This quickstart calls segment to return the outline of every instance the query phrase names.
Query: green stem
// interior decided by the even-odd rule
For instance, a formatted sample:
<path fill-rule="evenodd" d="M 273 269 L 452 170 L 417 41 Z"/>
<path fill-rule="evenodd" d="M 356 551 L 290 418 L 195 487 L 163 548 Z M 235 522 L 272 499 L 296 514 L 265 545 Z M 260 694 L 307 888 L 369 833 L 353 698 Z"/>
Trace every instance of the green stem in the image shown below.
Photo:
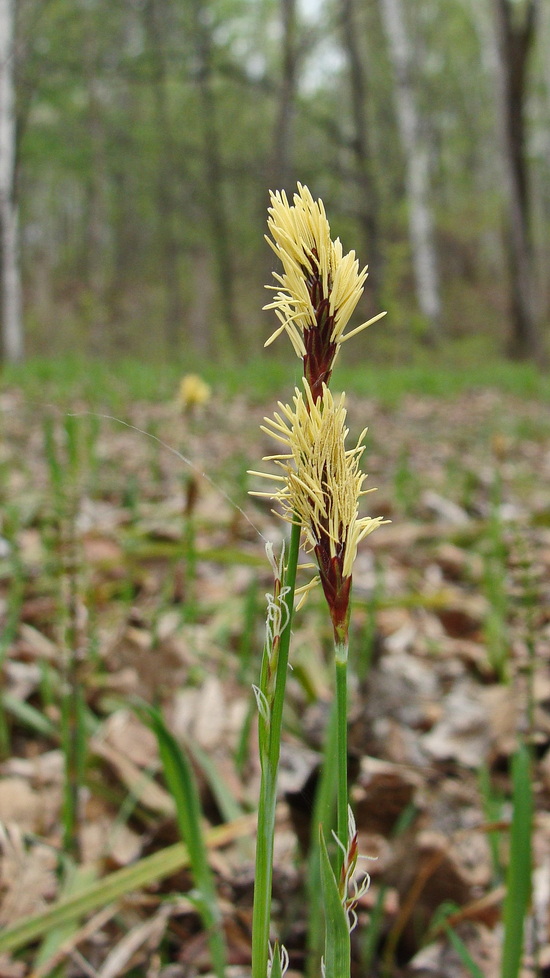
<path fill-rule="evenodd" d="M 268 737 L 260 737 L 261 764 L 262 768 L 258 816 L 252 938 L 252 978 L 267 978 L 271 911 L 271 901 L 277 782 L 283 713 L 294 603 L 294 597 L 301 530 L 301 524 L 293 524 L 291 534 L 286 568 L 284 576 L 284 587 L 289 589 L 281 601 L 284 606 L 284 626 L 281 632 L 274 692 L 270 712 Z"/>
<path fill-rule="evenodd" d="M 330 837 L 330 831 L 333 827 L 336 812 L 337 758 L 337 703 L 333 698 L 323 746 L 323 758 L 319 781 L 316 791 L 311 824 L 311 838 L 308 859 L 307 882 L 308 916 L 308 934 L 307 943 L 308 955 L 306 973 L 309 978 L 320 975 L 320 962 L 323 951 L 324 935 L 323 895 L 321 886 L 319 826 L 323 826 L 325 836 Z"/>
<path fill-rule="evenodd" d="M 252 935 L 252 978 L 266 978 L 267 974 L 268 953 L 270 932 L 274 829 L 275 821 L 276 791 L 271 781 L 269 767 L 262 775 L 259 801 L 256 849 L 256 859 Z"/>
<path fill-rule="evenodd" d="M 283 709 L 285 696 L 294 605 L 294 598 L 301 533 L 301 524 L 293 523 L 291 531 L 287 563 L 284 578 L 284 587 L 289 589 L 283 600 L 286 610 L 286 622 L 281 634 L 275 689 L 271 718 L 269 744 L 269 757 L 273 772 L 277 771 L 279 762 Z"/>
<path fill-rule="evenodd" d="M 347 642 L 335 644 L 336 703 L 337 716 L 337 834 L 339 839 L 346 852 L 348 841 L 348 792 L 347 769 L 347 672 L 348 646 Z M 338 846 L 337 863 L 337 878 L 343 862 L 343 850 Z"/>

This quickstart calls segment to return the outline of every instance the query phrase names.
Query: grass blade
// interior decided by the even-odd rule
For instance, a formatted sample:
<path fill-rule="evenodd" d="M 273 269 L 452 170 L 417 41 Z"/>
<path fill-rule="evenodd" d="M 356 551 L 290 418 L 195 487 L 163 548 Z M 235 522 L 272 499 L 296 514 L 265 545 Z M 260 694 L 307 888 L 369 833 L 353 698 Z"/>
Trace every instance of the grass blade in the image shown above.
<path fill-rule="evenodd" d="M 59 927 L 79 919 L 95 910 L 121 898 L 134 891 L 170 876 L 190 863 L 188 848 L 182 843 L 178 843 L 142 859 L 137 863 L 116 871 L 91 885 L 76 895 L 62 899 L 38 914 L 25 918 L 0 932 L 0 953 L 16 951 L 39 939 L 52 928 Z M 206 843 L 214 846 L 225 844 L 235 838 L 251 834 L 256 817 L 247 815 L 237 822 L 211 829 L 206 836 Z"/>
<path fill-rule="evenodd" d="M 187 844 L 195 885 L 198 892 L 197 907 L 207 933 L 213 968 L 218 978 L 225 978 L 226 952 L 221 913 L 219 909 L 213 876 L 208 861 L 207 849 L 201 823 L 201 807 L 197 785 L 190 762 L 171 733 L 167 728 L 159 711 L 149 707 L 146 714 L 157 739 L 166 782 L 175 803 L 178 823 L 182 837 Z"/>
<path fill-rule="evenodd" d="M 204 775 L 213 795 L 222 817 L 225 821 L 231 821 L 240 817 L 244 813 L 242 808 L 235 799 L 229 788 L 220 774 L 215 764 L 207 753 L 198 744 L 190 743 L 189 749 L 196 763 Z"/>
<path fill-rule="evenodd" d="M 507 876 L 507 885 L 503 911 L 504 939 L 501 978 L 517 978 L 522 958 L 524 925 L 530 899 L 532 864 L 531 842 L 533 811 L 533 802 L 531 778 L 531 764 L 528 750 L 523 744 L 512 758 L 513 812 L 510 840 L 510 852 Z"/>
<path fill-rule="evenodd" d="M 298 521 L 292 524 L 287 560 L 284 569 L 284 549 L 282 554 L 280 568 L 274 567 L 274 591 L 281 616 L 277 627 L 271 637 L 266 639 L 262 661 L 259 694 L 263 699 L 264 709 L 260 708 L 262 699 L 258 699 L 259 717 L 258 737 L 261 767 L 260 794 L 258 808 L 252 936 L 252 978 L 265 978 L 268 968 L 272 889 L 275 822 L 277 799 L 277 786 L 283 714 L 293 617 L 297 565 L 300 546 L 301 526 Z"/>
<path fill-rule="evenodd" d="M 59 738 L 59 731 L 55 724 L 46 716 L 37 709 L 23 700 L 16 698 L 6 691 L 1 694 L 2 707 L 5 711 L 13 716 L 17 722 L 26 727 L 35 733 L 48 739 L 57 742 Z"/>
<path fill-rule="evenodd" d="M 348 918 L 342 904 L 338 886 L 330 861 L 324 837 L 321 829 L 320 834 L 321 866 L 321 879 L 325 918 L 325 953 L 324 957 L 325 971 L 327 978 L 349 978 L 350 972 L 350 938 Z"/>
<path fill-rule="evenodd" d="M 274 945 L 270 971 L 269 972 L 269 978 L 283 978 L 286 969 L 283 964 L 283 959 L 286 952 L 282 951 L 279 942 L 276 941 Z M 285 964 L 289 964 L 287 960 Z"/>
<path fill-rule="evenodd" d="M 319 967 L 323 949 L 323 932 L 322 895 L 320 875 L 320 835 L 317 830 L 320 824 L 327 832 L 335 826 L 337 763 L 337 714 L 336 703 L 334 699 L 332 706 L 325 738 L 322 763 L 318 785 L 316 790 L 311 827 L 311 841 L 307 867 L 307 885 L 309 912 L 307 945 L 308 949 L 307 975 L 311 978 L 319 974 Z"/>
<path fill-rule="evenodd" d="M 481 970 L 473 959 L 467 947 L 457 933 L 451 927 L 443 926 L 450 942 L 456 951 L 461 961 L 468 970 L 473 978 L 485 978 Z"/>
<path fill-rule="evenodd" d="M 439 907 L 434 916 L 431 923 L 431 930 L 436 932 L 443 931 L 465 967 L 473 978 L 484 978 L 483 974 L 477 964 L 472 957 L 468 948 L 462 939 L 448 922 L 449 917 L 455 914 L 459 908 L 452 902 L 445 902 Z"/>
<path fill-rule="evenodd" d="M 55 955 L 64 942 L 78 929 L 78 921 L 74 919 L 49 929 L 46 933 L 42 944 L 33 963 L 33 968 L 38 968 Z M 69 897 L 73 895 L 77 895 L 88 888 L 90 884 L 96 880 L 96 873 L 94 868 L 89 866 L 75 866 L 70 863 L 63 890 L 63 897 Z"/>

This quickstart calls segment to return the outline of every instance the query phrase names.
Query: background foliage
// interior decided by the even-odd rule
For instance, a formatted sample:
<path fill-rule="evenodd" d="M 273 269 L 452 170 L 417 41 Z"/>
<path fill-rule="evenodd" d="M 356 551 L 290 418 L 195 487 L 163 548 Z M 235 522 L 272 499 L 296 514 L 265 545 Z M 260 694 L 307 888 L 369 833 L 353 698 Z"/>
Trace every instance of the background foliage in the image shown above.
<path fill-rule="evenodd" d="M 416 311 L 408 236 L 403 154 L 396 123 L 392 74 L 378 0 L 355 4 L 355 40 L 362 70 L 366 154 L 359 154 L 350 57 L 344 29 L 346 3 L 339 0 L 167 0 L 18 0 L 16 36 L 18 111 L 18 172 L 27 348 L 32 353 L 164 353 L 169 355 L 227 353 L 235 343 L 261 350 L 266 320 L 258 314 L 272 265 L 267 248 L 260 246 L 269 186 L 292 188 L 298 178 L 325 202 L 335 232 L 370 265 L 371 277 L 361 314 L 387 308 L 390 314 L 368 346 L 390 342 L 404 359 L 427 325 Z M 503 228 L 504 180 L 499 136 L 493 4 L 488 0 L 410 0 L 405 6 L 412 57 L 412 76 L 423 142 L 429 157 L 430 203 L 435 224 L 446 338 L 485 334 L 496 348 L 504 346 L 508 296 Z M 542 321 L 548 312 L 550 231 L 550 76 L 546 54 L 550 43 L 550 10 L 542 3 L 529 70 L 527 112 L 532 227 Z M 376 222 L 376 241 L 369 233 L 364 211 Z M 365 171 L 371 194 L 365 196 Z"/>

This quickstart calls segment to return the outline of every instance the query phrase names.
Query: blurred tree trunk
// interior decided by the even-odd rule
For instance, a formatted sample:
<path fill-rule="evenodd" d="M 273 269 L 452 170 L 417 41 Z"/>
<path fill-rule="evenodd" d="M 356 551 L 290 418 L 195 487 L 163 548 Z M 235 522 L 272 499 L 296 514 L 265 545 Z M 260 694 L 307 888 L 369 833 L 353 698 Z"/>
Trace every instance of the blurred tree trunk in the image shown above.
<path fill-rule="evenodd" d="M 3 355 L 8 363 L 23 360 L 24 350 L 19 253 L 18 212 L 15 184 L 16 146 L 16 115 L 14 81 L 15 60 L 14 41 L 15 0 L 0 0 L 0 190 L 2 325 Z"/>
<path fill-rule="evenodd" d="M 105 340 L 108 264 L 105 245 L 108 238 L 106 194 L 107 172 L 105 150 L 105 135 L 103 121 L 101 86 L 96 74 L 96 62 L 97 52 L 93 43 L 94 33 L 87 31 L 85 43 L 83 47 L 82 64 L 87 89 L 88 107 L 88 130 L 91 162 L 87 186 L 87 221 L 85 255 L 86 274 L 89 290 L 88 299 L 82 311 L 87 322 L 90 351 L 95 354 L 101 353 Z"/>
<path fill-rule="evenodd" d="M 494 0 L 499 56 L 498 67 L 507 197 L 507 241 L 510 276 L 512 329 L 509 344 L 509 354 L 515 358 L 537 358 L 541 356 L 540 336 L 537 326 L 537 308 L 534 264 L 530 233 L 530 198 L 526 148 L 526 130 L 525 109 L 527 94 L 527 73 L 529 56 L 534 44 L 539 5 L 538 0 L 525 0 L 521 3 L 504 0 Z"/>
<path fill-rule="evenodd" d="M 113 255 L 111 275 L 109 287 L 109 316 L 114 345 L 122 350 L 127 347 L 130 336 L 129 326 L 133 310 L 129 303 L 129 299 L 135 280 L 134 266 L 136 255 L 136 248 L 140 248 L 140 231 L 135 204 L 133 180 L 134 172 L 128 165 L 128 160 L 132 158 L 133 147 L 130 130 L 125 128 L 119 132 L 117 140 L 117 154 L 112 164 L 111 175 L 113 190 Z M 132 93 L 127 89 L 120 94 L 120 105 L 130 127 L 135 119 L 135 110 L 132 100 Z"/>
<path fill-rule="evenodd" d="M 286 190 L 289 194 L 295 189 L 292 159 L 293 127 L 295 108 L 298 54 L 296 37 L 297 33 L 296 0 L 280 0 L 280 7 L 282 31 L 282 70 L 275 124 L 272 160 L 269 178 L 270 188 L 274 190 Z"/>
<path fill-rule="evenodd" d="M 174 356 L 180 350 L 184 317 L 179 270 L 179 236 L 177 228 L 183 222 L 183 216 L 179 211 L 174 190 L 182 162 L 178 157 L 168 105 L 168 83 L 165 53 L 170 33 L 168 4 L 157 0 L 148 0 L 144 9 L 145 24 L 149 43 L 154 89 L 154 100 L 158 140 L 160 150 L 157 171 L 156 203 L 157 207 L 157 228 L 165 297 L 164 318 L 164 331 L 166 347 L 170 356 Z"/>
<path fill-rule="evenodd" d="M 356 180 L 359 192 L 359 200 L 357 208 L 357 217 L 364 237 L 364 254 L 369 260 L 369 281 L 374 306 L 380 306 L 379 296 L 382 273 L 382 260 L 380 242 L 379 200 L 373 175 L 374 169 L 369 134 L 369 124 L 367 106 L 368 84 L 365 58 L 361 56 L 358 26 L 356 17 L 357 7 L 356 0 L 341 0 L 341 15 L 343 46 L 348 61 L 352 112 L 354 131 L 352 145 L 356 169 Z"/>
<path fill-rule="evenodd" d="M 212 43 L 209 6 L 202 0 L 191 0 L 192 32 L 195 45 L 194 52 L 197 66 L 195 76 L 199 95 L 205 175 L 205 207 L 210 227 L 211 243 L 214 260 L 222 321 L 230 349 L 243 346 L 242 332 L 236 309 L 235 292 L 235 276 L 230 227 L 226 208 L 222 161 L 217 124 L 217 106 L 213 88 L 212 53 Z"/>
<path fill-rule="evenodd" d="M 429 332 L 426 339 L 436 340 L 440 330 L 441 309 L 439 280 L 433 222 L 429 201 L 429 165 L 427 149 L 423 140 L 413 84 L 411 47 L 408 34 L 403 0 L 379 0 L 383 23 L 387 37 L 389 54 L 393 68 L 396 112 L 405 158 L 406 187 L 409 212 L 409 230 L 418 305 L 428 325 Z"/>
<path fill-rule="evenodd" d="M 277 102 L 272 140 L 272 151 L 267 166 L 267 189 L 274 191 L 285 190 L 291 201 L 296 189 L 293 164 L 293 131 L 298 72 L 297 17 L 297 0 L 278 0 L 278 19 L 281 26 L 281 76 L 276 94 Z M 272 249 L 265 248 L 263 253 L 265 269 L 263 278 L 271 284 L 274 265 Z M 262 194 L 260 199 L 261 209 L 258 215 L 259 226 L 264 226 L 267 195 Z"/>

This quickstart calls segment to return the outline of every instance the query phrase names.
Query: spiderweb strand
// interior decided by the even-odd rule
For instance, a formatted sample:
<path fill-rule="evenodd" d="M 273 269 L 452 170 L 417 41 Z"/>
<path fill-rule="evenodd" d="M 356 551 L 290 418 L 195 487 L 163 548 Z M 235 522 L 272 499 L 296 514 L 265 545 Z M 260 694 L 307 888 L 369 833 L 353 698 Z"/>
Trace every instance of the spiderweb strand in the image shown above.
<path fill-rule="evenodd" d="M 266 544 L 268 541 L 247 514 L 229 494 L 212 478 L 189 458 L 159 437 L 152 433 L 118 417 L 94 412 L 85 411 L 83 412 L 68 413 L 67 416 L 76 418 L 85 417 L 92 417 L 115 422 L 148 438 L 157 443 L 181 461 L 202 478 L 236 510 L 241 514 L 246 521 Z"/>

